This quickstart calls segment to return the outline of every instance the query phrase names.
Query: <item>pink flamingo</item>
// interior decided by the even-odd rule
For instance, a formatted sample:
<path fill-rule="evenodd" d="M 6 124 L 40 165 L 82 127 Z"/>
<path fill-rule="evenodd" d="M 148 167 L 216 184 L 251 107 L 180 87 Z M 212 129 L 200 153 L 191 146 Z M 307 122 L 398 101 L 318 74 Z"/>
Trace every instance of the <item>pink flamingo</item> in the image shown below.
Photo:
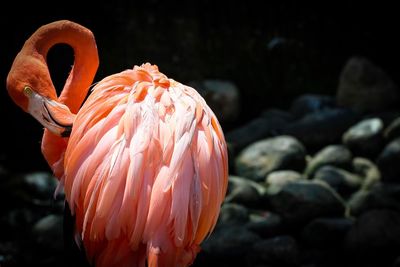
<path fill-rule="evenodd" d="M 75 220 L 75 237 L 78 244 L 83 245 L 88 262 L 98 267 L 125 266 L 187 266 L 193 263 L 202 242 L 213 231 L 227 188 L 227 150 L 223 132 L 215 116 L 204 100 L 195 90 L 176 81 L 159 72 L 158 67 L 147 63 L 104 78 L 94 86 L 87 100 L 83 102 L 93 81 L 98 65 L 98 54 L 94 37 L 90 30 L 71 21 L 61 20 L 42 26 L 28 39 L 14 61 L 7 78 L 7 88 L 10 96 L 18 106 L 38 120 L 45 128 L 42 143 L 42 152 L 52 170 L 64 188 L 67 203 Z M 57 96 L 46 62 L 46 55 L 50 48 L 59 43 L 69 44 L 74 49 L 75 61 L 61 94 Z"/>

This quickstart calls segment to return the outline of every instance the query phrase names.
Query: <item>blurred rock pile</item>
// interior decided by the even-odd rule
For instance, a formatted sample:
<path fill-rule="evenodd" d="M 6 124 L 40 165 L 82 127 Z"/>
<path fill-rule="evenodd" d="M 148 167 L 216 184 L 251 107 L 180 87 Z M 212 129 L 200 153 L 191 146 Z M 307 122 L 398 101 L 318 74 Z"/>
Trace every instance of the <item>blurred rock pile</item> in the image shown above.
<path fill-rule="evenodd" d="M 63 252 L 63 221 L 64 199 L 63 193 L 54 198 L 54 193 L 58 182 L 50 173 L 44 172 L 37 172 L 26 174 L 15 174 L 9 173 L 5 170 L 0 170 L 0 207 L 1 211 L 0 216 L 0 267 L 23 266 L 63 266 L 64 255 Z"/>
<path fill-rule="evenodd" d="M 230 156 L 230 168 L 229 187 L 219 220 L 214 232 L 204 243 L 193 266 L 255 266 L 259 267 L 274 266 L 400 266 L 400 109 L 398 88 L 384 71 L 366 59 L 354 57 L 347 62 L 339 78 L 338 90 L 335 96 L 305 94 L 294 100 L 289 110 L 282 110 L 271 107 L 252 120 L 234 130 L 226 132 Z M 1 201 L 0 232 L 0 266 L 63 266 L 62 220 L 63 208 L 63 195 L 53 198 L 56 182 L 49 173 L 12 174 L 0 168 L 0 195 Z M 241 110 L 239 91 L 231 82 L 217 81 L 197 81 L 192 84 L 202 93 L 223 123 L 233 121 Z"/>
<path fill-rule="evenodd" d="M 294 100 L 289 111 L 270 108 L 240 128 L 226 133 L 230 151 L 230 172 L 228 193 L 215 231 L 204 244 L 195 266 L 396 266 L 400 266 L 400 111 L 398 88 L 383 70 L 364 58 L 355 57 L 350 59 L 342 70 L 336 96 L 316 95 L 303 95 Z"/>

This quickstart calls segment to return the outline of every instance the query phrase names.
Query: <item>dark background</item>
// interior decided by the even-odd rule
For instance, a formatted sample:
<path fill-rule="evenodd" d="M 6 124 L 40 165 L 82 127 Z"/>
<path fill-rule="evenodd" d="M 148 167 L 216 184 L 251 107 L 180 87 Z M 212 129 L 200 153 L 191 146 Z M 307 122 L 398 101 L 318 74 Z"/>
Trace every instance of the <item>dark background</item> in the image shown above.
<path fill-rule="evenodd" d="M 114 73 L 147 61 L 157 65 L 168 76 L 183 83 L 201 79 L 224 79 L 234 82 L 240 90 L 242 105 L 241 115 L 236 122 L 222 126 L 227 131 L 239 126 L 269 107 L 287 108 L 293 99 L 304 93 L 335 94 L 341 69 L 349 58 L 356 55 L 366 57 L 385 70 L 394 81 L 399 85 L 399 13 L 394 4 L 345 2 L 315 3 L 307 5 L 276 1 L 255 1 L 225 2 L 205 0 L 185 3 L 154 1 L 114 1 L 81 7 L 83 1 L 77 3 L 56 1 L 52 4 L 26 3 L 14 2 L 10 8 L 1 10 L 0 22 L 2 37 L 0 43 L 1 66 L 0 111 L 1 119 L 0 166 L 8 170 L 20 172 L 39 170 L 49 170 L 40 153 L 40 144 L 42 128 L 36 121 L 13 104 L 6 91 L 6 77 L 14 58 L 27 38 L 41 25 L 60 19 L 69 19 L 82 24 L 92 30 L 96 37 L 100 58 L 100 65 L 95 81 Z M 59 46 L 49 52 L 48 61 L 56 88 L 61 88 L 72 62 L 72 52 L 68 47 Z"/>

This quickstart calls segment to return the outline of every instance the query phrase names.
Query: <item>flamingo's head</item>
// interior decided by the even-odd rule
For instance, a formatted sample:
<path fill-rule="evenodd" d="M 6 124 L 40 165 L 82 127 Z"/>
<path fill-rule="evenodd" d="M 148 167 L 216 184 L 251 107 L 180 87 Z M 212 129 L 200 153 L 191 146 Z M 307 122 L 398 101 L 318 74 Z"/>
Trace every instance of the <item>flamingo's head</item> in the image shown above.
<path fill-rule="evenodd" d="M 56 93 L 46 64 L 39 59 L 31 55 L 27 55 L 21 51 L 15 59 L 7 78 L 7 89 L 10 96 L 17 105 L 30 114 L 36 119 L 45 127 L 55 134 L 61 136 L 69 136 L 75 115 L 71 113 L 68 107 L 58 102 Z"/>

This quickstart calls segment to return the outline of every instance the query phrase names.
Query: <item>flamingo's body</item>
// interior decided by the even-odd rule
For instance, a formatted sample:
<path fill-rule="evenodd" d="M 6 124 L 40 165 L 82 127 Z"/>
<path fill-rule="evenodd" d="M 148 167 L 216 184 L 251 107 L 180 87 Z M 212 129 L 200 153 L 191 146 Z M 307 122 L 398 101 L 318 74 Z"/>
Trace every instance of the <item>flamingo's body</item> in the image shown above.
<path fill-rule="evenodd" d="M 79 39 L 92 33 L 86 29 L 70 21 L 58 21 L 42 27 L 27 41 L 14 63 L 7 80 L 7 87 L 13 100 L 40 121 L 46 128 L 42 145 L 43 154 L 64 187 L 67 202 L 76 219 L 76 237 L 78 242 L 82 241 L 89 261 L 97 267 L 127 266 L 188 266 L 193 262 L 205 237 L 210 234 L 217 220 L 227 186 L 227 153 L 223 133 L 215 116 L 203 99 L 195 90 L 166 77 L 156 66 L 147 63 L 105 78 L 96 85 L 83 105 L 79 108 L 93 79 L 97 66 L 97 61 L 94 40 L 81 45 Z M 57 97 L 49 76 L 45 58 L 48 49 L 58 42 L 66 42 L 74 48 L 76 58 L 74 66 L 61 95 Z M 61 136 L 66 136 L 72 123 L 73 127 L 69 138 Z M 45 115 L 39 112 L 40 107 L 44 110 Z"/>

